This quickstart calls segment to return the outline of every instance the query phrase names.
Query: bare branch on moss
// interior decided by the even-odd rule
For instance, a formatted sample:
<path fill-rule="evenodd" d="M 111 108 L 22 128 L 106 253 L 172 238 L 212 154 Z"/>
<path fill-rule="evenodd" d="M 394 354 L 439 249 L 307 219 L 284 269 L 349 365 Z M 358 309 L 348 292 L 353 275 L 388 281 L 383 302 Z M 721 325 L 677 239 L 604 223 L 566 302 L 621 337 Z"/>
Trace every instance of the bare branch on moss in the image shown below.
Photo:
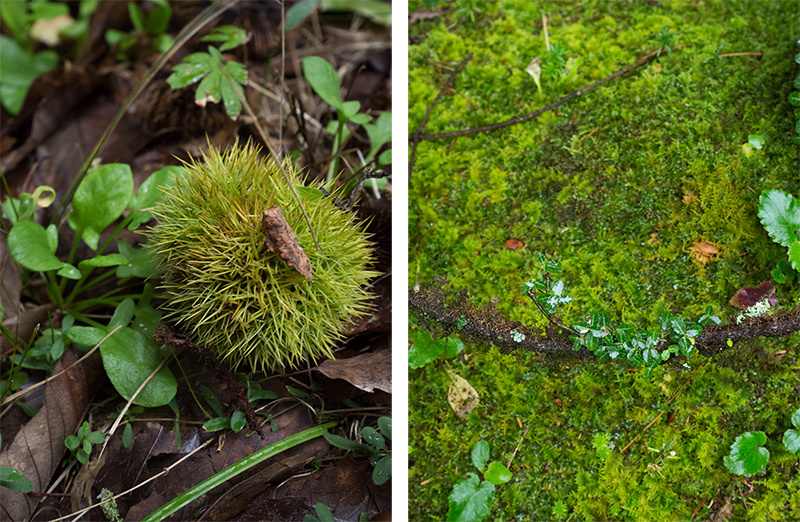
<path fill-rule="evenodd" d="M 584 88 L 574 91 L 544 107 L 526 115 L 480 127 L 456 131 L 428 134 L 420 134 L 421 127 L 414 133 L 409 136 L 413 151 L 419 141 L 443 138 L 456 137 L 490 131 L 525 122 L 557 107 L 573 98 L 577 97 L 605 83 L 653 60 L 659 56 L 659 50 L 645 56 L 634 63 Z M 694 44 L 683 44 L 670 48 L 674 50 L 691 46 Z M 413 162 L 409 162 L 409 169 L 413 167 Z"/>
<path fill-rule="evenodd" d="M 453 71 L 433 101 L 429 106 L 423 118 L 413 136 L 420 136 L 422 130 L 426 125 L 429 117 L 434 107 L 439 101 L 445 92 L 452 84 L 455 78 L 471 59 L 474 53 L 470 53 L 464 57 L 457 68 Z M 409 161 L 409 179 L 410 179 L 415 161 L 416 151 L 419 140 L 417 139 L 411 139 L 411 153 Z"/>
<path fill-rule="evenodd" d="M 492 303 L 480 309 L 470 305 L 468 297 L 462 292 L 458 293 L 454 303 L 447 304 L 446 280 L 438 277 L 436 283 L 431 287 L 409 292 L 409 308 L 416 312 L 423 326 L 434 326 L 446 334 L 458 333 L 463 341 L 486 346 L 493 345 L 504 350 L 523 349 L 536 352 L 548 357 L 569 358 L 593 356 L 589 350 L 582 348 L 577 352 L 573 350 L 573 344 L 567 335 L 553 328 L 545 331 L 529 328 L 505 317 L 496 309 L 497 298 L 493 298 Z M 695 348 L 703 355 L 710 356 L 728 349 L 728 339 L 735 343 L 760 337 L 781 338 L 800 331 L 800 305 L 791 310 L 778 312 L 760 317 L 748 318 L 739 324 L 733 323 L 725 325 L 707 325 L 695 340 Z M 462 315 L 466 322 L 465 326 L 459 330 L 456 322 Z M 671 344 L 665 340 L 657 349 L 664 350 Z M 518 341 L 519 335 L 513 335 L 512 331 L 524 334 L 524 339 Z"/>

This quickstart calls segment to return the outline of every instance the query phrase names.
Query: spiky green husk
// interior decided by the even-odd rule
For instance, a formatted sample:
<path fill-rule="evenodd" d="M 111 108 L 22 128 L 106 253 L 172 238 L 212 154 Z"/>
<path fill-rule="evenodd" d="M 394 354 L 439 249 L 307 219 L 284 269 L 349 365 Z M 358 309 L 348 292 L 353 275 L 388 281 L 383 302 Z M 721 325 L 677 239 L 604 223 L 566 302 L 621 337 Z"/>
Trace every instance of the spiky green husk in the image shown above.
<path fill-rule="evenodd" d="M 186 163 L 186 170 L 167 191 L 154 211 L 159 223 L 149 231 L 149 243 L 160 259 L 165 317 L 235 367 L 245 365 L 264 370 L 283 370 L 304 361 L 332 357 L 332 346 L 339 341 L 348 319 L 368 313 L 370 295 L 364 288 L 377 273 L 369 269 L 372 252 L 363 227 L 351 213 L 343 211 L 319 191 L 302 187 L 289 162 L 283 164 L 298 191 L 322 250 L 316 248 L 307 224 L 291 191 L 274 160 L 261 158 L 257 147 L 249 144 L 241 148 L 237 143 L 225 152 L 212 149 L 204 160 Z M 278 256 L 267 249 L 261 226 L 263 211 L 279 204 L 287 221 L 293 229 L 313 268 L 313 284 Z"/>

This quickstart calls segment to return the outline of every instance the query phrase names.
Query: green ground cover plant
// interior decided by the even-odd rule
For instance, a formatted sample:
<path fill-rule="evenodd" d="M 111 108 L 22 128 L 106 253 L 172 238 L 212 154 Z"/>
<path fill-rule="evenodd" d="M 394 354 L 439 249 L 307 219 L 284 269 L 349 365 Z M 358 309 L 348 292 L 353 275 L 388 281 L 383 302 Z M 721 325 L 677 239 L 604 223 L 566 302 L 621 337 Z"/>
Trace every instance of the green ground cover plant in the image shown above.
<path fill-rule="evenodd" d="M 800 154 L 793 140 L 799 110 L 789 101 L 797 72 L 797 36 L 781 20 L 798 12 L 792 2 L 736 2 L 654 6 L 621 2 L 536 3 L 507 0 L 484 5 L 474 18 L 462 15 L 466 2 L 411 3 L 410 8 L 432 7 L 452 14 L 413 25 L 409 64 L 410 130 L 417 128 L 440 89 L 470 51 L 473 55 L 431 111 L 423 132 L 432 133 L 479 127 L 528 114 L 656 52 L 656 58 L 523 124 L 463 137 L 419 141 L 410 181 L 409 284 L 424 287 L 443 275 L 454 292 L 464 291 L 474 306 L 493 305 L 492 311 L 529 328 L 515 328 L 520 345 L 540 328 L 580 324 L 590 310 L 599 310 L 636 331 L 668 328 L 678 349 L 649 372 L 629 371 L 631 360 L 600 363 L 579 353 L 570 359 L 523 350 L 466 344 L 456 358 L 452 330 L 447 341 L 437 341 L 436 321 L 411 322 L 410 337 L 423 343 L 410 352 L 410 515 L 445 520 L 449 491 L 464 475 L 472 446 L 481 438 L 507 459 L 525 434 L 513 461 L 511 480 L 496 492 L 491 518 L 598 520 L 704 519 L 724 508 L 737 520 L 788 520 L 800 517 L 798 458 L 781 442 L 797 407 L 798 333 L 777 341 L 763 338 L 725 343 L 717 351 L 689 355 L 697 319 L 717 317 L 727 324 L 737 323 L 728 301 L 740 288 L 771 280 L 776 285 L 779 308 L 796 308 L 800 291 L 791 262 L 791 241 L 775 242 L 760 213 L 762 192 L 780 190 L 786 200 L 800 189 Z M 736 438 L 745 432 L 763 432 L 770 464 L 747 480 L 730 472 L 723 462 Z M 459 373 L 478 392 L 480 405 L 458 420 L 447 401 L 447 369 Z M 541 88 L 526 69 L 534 58 L 551 61 L 555 44 L 579 65 L 569 76 L 540 75 Z M 562 268 L 556 277 L 544 278 L 538 252 Z M 531 302 L 528 290 L 542 297 L 557 309 L 545 314 Z M 460 313 L 459 300 L 453 299 L 453 322 Z M 543 34 L 543 15 L 547 18 L 549 50 Z M 522 247 L 505 247 L 514 238 Z"/>

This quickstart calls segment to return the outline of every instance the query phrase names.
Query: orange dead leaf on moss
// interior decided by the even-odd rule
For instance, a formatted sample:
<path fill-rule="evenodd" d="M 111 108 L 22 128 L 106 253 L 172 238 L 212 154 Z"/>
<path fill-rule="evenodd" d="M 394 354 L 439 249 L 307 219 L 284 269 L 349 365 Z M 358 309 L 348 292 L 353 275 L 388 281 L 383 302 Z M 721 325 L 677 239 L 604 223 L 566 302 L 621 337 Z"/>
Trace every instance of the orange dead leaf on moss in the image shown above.
<path fill-rule="evenodd" d="M 508 249 L 512 250 L 516 250 L 522 247 L 523 243 L 518 239 L 508 239 L 505 243 L 505 247 Z"/>
<path fill-rule="evenodd" d="M 693 260 L 704 267 L 709 262 L 715 259 L 719 253 L 719 249 L 713 245 L 704 241 L 698 241 L 689 248 L 689 253 Z"/>

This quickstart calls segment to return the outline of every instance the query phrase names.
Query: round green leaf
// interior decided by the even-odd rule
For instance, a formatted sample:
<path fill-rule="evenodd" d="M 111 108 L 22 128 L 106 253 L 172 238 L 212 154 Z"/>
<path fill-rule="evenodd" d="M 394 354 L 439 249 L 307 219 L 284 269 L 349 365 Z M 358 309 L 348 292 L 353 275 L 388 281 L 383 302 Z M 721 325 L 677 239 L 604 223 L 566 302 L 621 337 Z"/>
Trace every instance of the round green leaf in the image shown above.
<path fill-rule="evenodd" d="M 770 455 L 768 450 L 762 446 L 766 441 L 766 435 L 762 432 L 746 432 L 737 437 L 732 445 L 730 454 L 723 459 L 725 466 L 733 473 L 746 476 L 751 476 L 764 470 L 769 460 Z"/>
<path fill-rule="evenodd" d="M 72 201 L 73 211 L 66 217 L 71 228 L 81 235 L 84 240 L 94 251 L 97 247 L 99 234 L 115 220 L 121 216 L 133 194 L 133 179 L 130 167 L 125 164 L 109 164 L 89 171 L 78 187 Z"/>
<path fill-rule="evenodd" d="M 762 224 L 772 239 L 783 246 L 788 247 L 797 240 L 794 232 L 800 229 L 800 206 L 791 194 L 777 190 L 763 191 L 759 199 L 758 214 Z"/>
<path fill-rule="evenodd" d="M 26 269 L 37 271 L 44 271 L 61 269 L 65 264 L 56 257 L 52 251 L 47 231 L 40 225 L 31 221 L 20 221 L 9 232 L 7 240 L 9 251 L 16 261 Z"/>
<path fill-rule="evenodd" d="M 117 391 L 126 399 L 130 399 L 142 383 L 163 360 L 161 352 L 151 339 L 137 331 L 126 327 L 119 330 L 99 346 L 106 372 Z M 136 404 L 147 407 L 156 407 L 166 405 L 175 396 L 177 385 L 175 377 L 167 367 L 163 367 L 152 379 L 133 401 Z"/>
<path fill-rule="evenodd" d="M 489 464 L 485 477 L 486 480 L 494 484 L 501 484 L 509 481 L 512 476 L 511 472 L 502 464 L 496 461 L 494 461 Z"/>
<path fill-rule="evenodd" d="M 83 277 L 79 269 L 65 262 L 61 269 L 56 272 L 59 276 L 74 280 L 79 280 Z"/>
<path fill-rule="evenodd" d="M 378 425 L 381 432 L 385 437 L 391 440 L 392 438 L 392 419 L 388 417 L 380 417 L 378 420 Z"/>
<path fill-rule="evenodd" d="M 794 454 L 800 456 L 800 431 L 791 429 L 789 429 L 784 433 L 783 442 L 788 451 L 792 452 Z"/>
<path fill-rule="evenodd" d="M 413 369 L 422 367 L 439 357 L 444 351 L 445 347 L 441 344 L 433 340 L 430 335 L 421 331 L 415 334 L 416 338 L 409 350 L 409 366 Z"/>
<path fill-rule="evenodd" d="M 382 450 L 387 450 L 385 440 L 378 431 L 371 427 L 367 426 L 362 429 L 362 436 L 366 442 L 375 448 Z"/>

